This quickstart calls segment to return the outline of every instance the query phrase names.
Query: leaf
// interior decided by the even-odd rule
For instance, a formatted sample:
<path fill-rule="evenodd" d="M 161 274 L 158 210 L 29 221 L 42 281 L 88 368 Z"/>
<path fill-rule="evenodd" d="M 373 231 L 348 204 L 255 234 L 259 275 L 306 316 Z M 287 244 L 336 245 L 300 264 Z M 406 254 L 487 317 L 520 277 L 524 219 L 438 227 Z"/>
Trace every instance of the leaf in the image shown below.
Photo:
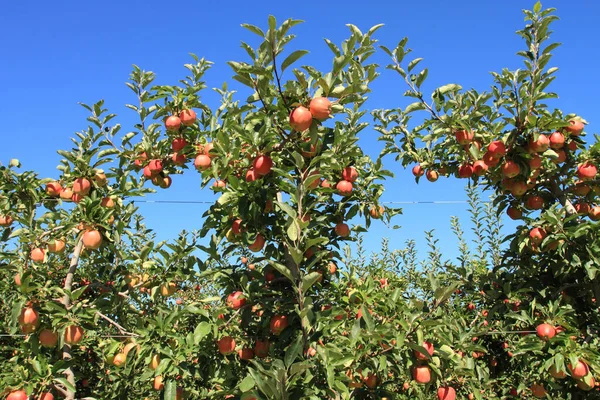
<path fill-rule="evenodd" d="M 254 388 L 256 384 L 254 379 L 251 375 L 247 375 L 240 383 L 239 385 L 239 389 L 243 392 L 245 392 L 249 391 Z"/>
<path fill-rule="evenodd" d="M 408 64 L 408 69 L 407 67 L 408 72 L 411 72 L 414 67 L 421 61 L 424 59 L 422 58 L 418 58 L 416 59 L 415 59 Z"/>
<path fill-rule="evenodd" d="M 288 268 L 284 265 L 272 260 L 268 260 L 269 264 L 279 272 L 283 275 L 285 276 L 292 281 L 294 280 L 291 272 L 289 268 Z"/>
<path fill-rule="evenodd" d="M 174 380 L 170 380 L 166 382 L 164 390 L 164 400 L 176 400 L 176 383 Z"/>
<path fill-rule="evenodd" d="M 361 307 L 362 317 L 362 318 L 365 322 L 367 326 L 367 329 L 371 331 L 374 329 L 374 322 L 370 313 L 366 305 L 366 304 L 363 303 Z"/>
<path fill-rule="evenodd" d="M 290 216 L 290 217 L 295 218 L 297 217 L 297 213 L 292 209 L 292 207 L 287 204 L 283 202 L 276 201 L 275 204 L 283 211 Z"/>
<path fill-rule="evenodd" d="M 541 10 L 542 5 L 540 1 L 537 1 L 534 6 L 533 9 L 534 13 L 538 14 Z"/>
<path fill-rule="evenodd" d="M 289 368 L 302 350 L 302 336 L 298 335 L 296 339 L 287 349 L 284 357 L 284 361 L 286 368 Z"/>
<path fill-rule="evenodd" d="M 241 26 L 258 35 L 263 38 L 264 38 L 265 34 L 264 33 L 261 29 L 256 26 L 250 24 L 244 23 L 245 24 L 241 24 Z"/>
<path fill-rule="evenodd" d="M 426 108 L 424 104 L 420 101 L 419 101 L 409 104 L 404 111 L 406 114 L 419 110 L 425 110 Z"/>
<path fill-rule="evenodd" d="M 322 274 L 318 272 L 312 272 L 306 275 L 305 275 L 302 281 L 302 290 L 305 292 L 312 287 L 313 284 L 319 280 L 322 276 Z"/>
<path fill-rule="evenodd" d="M 194 332 L 194 342 L 197 346 L 203 338 L 210 333 L 211 329 L 211 325 L 208 322 L 204 321 L 200 323 L 199 323 L 195 329 Z"/>
<path fill-rule="evenodd" d="M 293 219 L 287 229 L 287 235 L 290 240 L 290 241 L 294 242 L 298 240 L 300 228 L 296 219 Z"/>
<path fill-rule="evenodd" d="M 296 61 L 305 55 L 309 53 L 308 51 L 304 50 L 297 50 L 292 53 L 286 57 L 286 59 L 282 62 L 281 67 L 282 73 L 288 67 Z"/>
<path fill-rule="evenodd" d="M 55 381 L 61 384 L 69 391 L 76 392 L 76 388 L 68 382 L 66 378 L 62 378 L 60 377 L 58 378 L 54 378 L 53 381 Z"/>

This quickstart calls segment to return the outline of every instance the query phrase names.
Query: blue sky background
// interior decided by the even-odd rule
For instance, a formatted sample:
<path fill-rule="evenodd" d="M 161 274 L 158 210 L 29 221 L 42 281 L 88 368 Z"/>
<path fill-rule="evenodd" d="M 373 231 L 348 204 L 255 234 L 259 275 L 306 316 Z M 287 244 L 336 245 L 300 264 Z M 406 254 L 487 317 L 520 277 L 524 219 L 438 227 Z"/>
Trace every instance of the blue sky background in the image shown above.
<path fill-rule="evenodd" d="M 408 36 L 414 57 L 425 57 L 421 65 L 430 69 L 424 92 L 446 83 L 459 83 L 466 88 L 488 89 L 491 78 L 488 72 L 522 67 L 515 53 L 522 48 L 522 41 L 514 32 L 523 26 L 522 8 L 532 8 L 534 1 L 394 1 L 376 2 L 354 1 L 253 2 L 159 1 L 152 0 L 124 1 L 108 0 L 101 2 L 71 1 L 49 2 L 5 2 L 0 13 L 0 52 L 2 56 L 0 110 L 0 162 L 7 163 L 10 158 L 19 158 L 25 168 L 39 171 L 42 176 L 57 176 L 56 166 L 60 159 L 54 150 L 70 148 L 72 133 L 87 127 L 86 112 L 76 102 L 93 103 L 101 98 L 127 133 L 131 128 L 137 116 L 123 105 L 135 101 L 125 84 L 133 63 L 157 74 L 156 84 L 174 84 L 187 73 L 182 64 L 192 61 L 187 53 L 194 53 L 216 63 L 206 77 L 209 87 L 220 87 L 224 81 L 232 83 L 228 60 L 245 60 L 246 54 L 239 46 L 240 39 L 254 44 L 255 36 L 239 25 L 248 22 L 265 28 L 268 14 L 274 14 L 280 22 L 289 17 L 307 21 L 293 30 L 298 37 L 287 49 L 307 48 L 311 52 L 301 63 L 329 69 L 332 57 L 322 38 L 329 38 L 338 44 L 349 35 L 345 23 L 353 23 L 364 31 L 379 22 L 386 25 L 376 33 L 380 43 L 392 48 L 403 36 Z M 600 60 L 599 42 L 600 34 L 596 26 L 600 3 L 589 1 L 545 1 L 543 7 L 556 6 L 561 20 L 554 24 L 553 40 L 563 42 L 550 65 L 560 67 L 557 80 L 551 88 L 561 96 L 551 105 L 581 115 L 589 121 L 588 132 L 596 132 L 597 94 L 600 90 L 597 71 Z M 405 213 L 394 221 L 403 227 L 395 232 L 376 222 L 366 240 L 368 250 L 377 250 L 382 237 L 390 237 L 392 248 L 400 248 L 407 239 L 416 238 L 423 249 L 423 230 L 436 229 L 445 258 L 456 256 L 456 241 L 450 230 L 450 215 L 459 216 L 469 230 L 465 204 L 417 204 L 402 206 Z M 417 186 L 409 170 L 404 170 L 389 157 L 385 166 L 397 175 L 388 185 L 383 201 L 420 201 L 465 200 L 464 181 L 443 178 L 433 185 L 425 180 Z M 162 239 L 174 237 L 179 230 L 200 228 L 205 205 L 140 204 L 141 211 Z M 383 74 L 373 85 L 368 106 L 372 108 L 405 106 L 409 102 L 400 96 L 406 90 L 394 72 L 382 70 Z M 173 200 L 215 200 L 215 195 L 199 187 L 199 176 L 192 170 L 182 176 L 175 176 L 172 188 L 154 195 L 152 199 Z M 366 129 L 361 140 L 368 153 L 376 157 L 382 146 L 373 130 Z M 218 97 L 206 90 L 204 101 L 214 105 Z M 389 61 L 381 51 L 374 59 L 383 67 Z"/>

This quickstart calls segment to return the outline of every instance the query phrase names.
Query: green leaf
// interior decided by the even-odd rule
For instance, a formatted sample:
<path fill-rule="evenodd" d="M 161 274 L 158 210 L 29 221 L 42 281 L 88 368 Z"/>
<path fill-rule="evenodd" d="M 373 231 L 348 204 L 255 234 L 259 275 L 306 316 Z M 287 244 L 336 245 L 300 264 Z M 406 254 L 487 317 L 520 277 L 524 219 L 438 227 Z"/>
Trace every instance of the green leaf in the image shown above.
<path fill-rule="evenodd" d="M 538 1 L 534 6 L 533 10 L 536 14 L 540 12 L 542 7 L 542 5 L 540 1 Z"/>
<path fill-rule="evenodd" d="M 322 276 L 319 272 L 312 272 L 306 275 L 305 275 L 302 281 L 302 290 L 305 292 L 312 287 L 313 284 L 319 280 Z"/>
<path fill-rule="evenodd" d="M 68 382 L 66 378 L 58 377 L 60 378 L 55 378 L 52 380 L 61 384 L 68 390 L 74 392 L 76 392 L 76 388 Z"/>
<path fill-rule="evenodd" d="M 420 101 L 419 101 L 409 104 L 404 111 L 406 114 L 419 110 L 425 110 L 426 108 L 426 106 Z"/>
<path fill-rule="evenodd" d="M 288 67 L 296 61 L 305 55 L 309 53 L 308 51 L 304 50 L 297 50 L 292 53 L 286 57 L 286 59 L 282 62 L 281 67 L 282 73 Z"/>
<path fill-rule="evenodd" d="M 203 338 L 210 333 L 211 329 L 211 325 L 208 322 L 204 321 L 200 323 L 199 323 L 195 329 L 194 332 L 194 342 L 197 346 Z"/>
<path fill-rule="evenodd" d="M 290 240 L 290 241 L 294 242 L 298 240 L 300 228 L 298 223 L 296 219 L 293 219 L 287 229 L 287 235 Z"/>
<path fill-rule="evenodd" d="M 297 217 L 297 213 L 292 208 L 292 207 L 287 204 L 283 202 L 276 201 L 275 204 L 283 211 L 290 216 L 290 217 L 295 218 Z"/>
<path fill-rule="evenodd" d="M 285 276 L 292 281 L 294 280 L 291 272 L 289 268 L 288 268 L 284 265 L 272 260 L 268 260 L 269 264 L 279 272 L 283 275 Z"/>
<path fill-rule="evenodd" d="M 166 382 L 164 390 L 164 400 L 176 400 L 176 383 L 174 380 L 170 380 Z"/>
<path fill-rule="evenodd" d="M 374 322 L 370 312 L 369 311 L 366 305 L 366 304 L 363 303 L 361 307 L 362 317 L 362 318 L 365 322 L 367 326 L 367 329 L 371 331 L 374 329 Z"/>
<path fill-rule="evenodd" d="M 243 23 L 245 24 L 241 24 L 241 26 L 258 35 L 263 38 L 264 38 L 265 34 L 264 33 L 261 29 L 256 26 L 249 24 Z"/>
<path fill-rule="evenodd" d="M 286 368 L 289 368 L 301 352 L 302 350 L 302 336 L 298 335 L 296 339 L 287 349 L 284 357 L 284 361 Z"/>
<path fill-rule="evenodd" d="M 256 383 L 254 379 L 251 375 L 247 375 L 240 383 L 239 385 L 239 389 L 243 392 L 245 392 L 249 391 L 254 388 Z"/>
<path fill-rule="evenodd" d="M 411 72 L 414 67 L 421 61 L 424 59 L 422 58 L 418 58 L 416 59 L 415 59 L 408 64 L 408 69 L 407 67 L 408 72 Z"/>

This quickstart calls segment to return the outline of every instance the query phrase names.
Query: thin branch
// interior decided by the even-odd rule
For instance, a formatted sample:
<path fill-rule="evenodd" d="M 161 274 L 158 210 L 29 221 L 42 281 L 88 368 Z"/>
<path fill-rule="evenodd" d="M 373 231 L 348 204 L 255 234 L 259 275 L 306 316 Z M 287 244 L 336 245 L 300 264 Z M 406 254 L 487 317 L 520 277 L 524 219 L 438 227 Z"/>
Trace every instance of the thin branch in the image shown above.
<path fill-rule="evenodd" d="M 139 337 L 139 335 L 134 333 L 129 332 L 119 324 L 118 323 L 107 316 L 103 314 L 98 311 L 96 311 L 96 315 L 104 319 L 114 326 L 118 329 L 120 334 L 125 335 L 136 337 Z"/>

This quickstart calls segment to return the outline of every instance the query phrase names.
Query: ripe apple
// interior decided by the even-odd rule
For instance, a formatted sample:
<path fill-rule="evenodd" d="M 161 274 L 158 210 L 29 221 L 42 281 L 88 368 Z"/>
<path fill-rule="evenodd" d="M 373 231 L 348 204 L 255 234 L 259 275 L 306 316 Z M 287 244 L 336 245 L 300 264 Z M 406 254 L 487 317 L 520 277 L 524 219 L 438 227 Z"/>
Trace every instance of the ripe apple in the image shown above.
<path fill-rule="evenodd" d="M 165 121 L 165 126 L 168 132 L 169 131 L 177 131 L 180 129 L 181 125 L 181 119 L 177 116 L 173 115 L 168 117 L 167 117 Z"/>
<path fill-rule="evenodd" d="M 232 222 L 232 226 L 231 228 L 234 234 L 236 235 L 240 234 L 243 230 L 242 225 L 243 221 L 241 219 L 237 219 Z"/>
<path fill-rule="evenodd" d="M 600 206 L 595 206 L 591 208 L 588 215 L 589 217 L 592 221 L 596 221 L 600 220 Z"/>
<path fill-rule="evenodd" d="M 0 215 L 0 227 L 8 227 L 12 224 L 13 220 L 14 219 L 10 216 L 6 215 Z"/>
<path fill-rule="evenodd" d="M 538 227 L 532 228 L 529 234 L 530 239 L 533 244 L 537 245 L 541 244 L 541 243 L 547 235 L 546 231 L 542 228 Z"/>
<path fill-rule="evenodd" d="M 299 106 L 290 113 L 289 120 L 290 125 L 295 131 L 302 132 L 310 128 L 312 121 L 313 116 L 307 108 L 303 106 Z"/>
<path fill-rule="evenodd" d="M 538 195 L 529 195 L 526 200 L 526 207 L 529 209 L 533 210 L 537 210 L 542 209 L 544 205 L 544 201 L 542 197 Z"/>
<path fill-rule="evenodd" d="M 93 250 L 97 249 L 101 246 L 102 242 L 102 235 L 96 230 L 87 230 L 83 235 L 82 240 L 85 247 Z"/>
<path fill-rule="evenodd" d="M 526 183 L 524 181 L 520 180 L 516 180 L 512 183 L 510 191 L 514 195 L 512 196 L 518 197 L 523 196 L 527 191 L 528 187 Z"/>
<path fill-rule="evenodd" d="M 582 390 L 585 391 L 589 391 L 593 389 L 594 387 L 598 387 L 598 385 L 595 380 L 593 376 L 589 376 L 589 381 L 587 377 L 585 377 L 577 382 L 577 387 Z"/>
<path fill-rule="evenodd" d="M 491 142 L 488 146 L 488 151 L 492 156 L 494 158 L 499 158 L 503 157 L 506 153 L 506 149 L 505 145 L 502 141 L 498 140 L 496 140 Z"/>
<path fill-rule="evenodd" d="M 542 383 L 538 384 L 536 383 L 531 385 L 531 390 L 534 397 L 539 398 L 545 398 L 546 396 L 546 391 Z"/>
<path fill-rule="evenodd" d="M 32 261 L 38 263 L 42 263 L 45 259 L 45 250 L 41 248 L 33 248 L 30 253 L 30 257 Z"/>
<path fill-rule="evenodd" d="M 540 168 L 542 164 L 542 159 L 538 154 L 534 154 L 530 160 L 529 161 L 529 165 L 532 170 L 536 170 Z"/>
<path fill-rule="evenodd" d="M 426 177 L 428 181 L 433 182 L 437 181 L 439 176 L 438 172 L 434 170 L 427 170 L 426 173 Z"/>
<path fill-rule="evenodd" d="M 211 160 L 209 156 L 204 154 L 199 154 L 201 155 L 197 155 L 194 161 L 194 167 L 200 171 L 203 171 L 209 168 L 211 164 Z"/>
<path fill-rule="evenodd" d="M 238 310 L 246 304 L 246 299 L 241 291 L 235 291 L 228 296 L 226 302 L 228 307 L 234 310 Z"/>
<path fill-rule="evenodd" d="M 188 109 L 180 112 L 179 117 L 181 121 L 181 123 L 185 126 L 189 126 L 193 125 L 196 120 L 197 116 L 194 110 L 190 109 Z"/>
<path fill-rule="evenodd" d="M 263 248 L 265 244 L 265 240 L 263 236 L 259 233 L 256 237 L 253 243 L 248 246 L 249 250 L 253 252 L 259 252 Z"/>
<path fill-rule="evenodd" d="M 434 346 L 431 342 L 425 341 L 422 343 L 422 347 L 426 349 L 429 356 L 433 356 L 434 350 Z M 420 352 L 415 350 L 415 357 L 417 360 L 421 360 L 425 361 L 429 359 L 430 358 L 426 355 Z"/>
<path fill-rule="evenodd" d="M 254 358 L 254 351 L 250 348 L 243 348 L 239 350 L 238 351 L 238 355 L 241 360 L 250 360 Z"/>
<path fill-rule="evenodd" d="M 472 130 L 466 131 L 468 130 L 460 130 L 455 132 L 455 136 L 458 143 L 462 145 L 466 145 L 473 141 L 474 135 L 473 131 Z"/>
<path fill-rule="evenodd" d="M 507 213 L 510 218 L 514 220 L 517 220 L 522 218 L 522 212 L 520 209 L 511 206 L 511 207 L 508 208 Z"/>
<path fill-rule="evenodd" d="M 253 168 L 250 168 L 246 173 L 246 174 L 245 178 L 247 182 L 251 182 L 256 181 L 259 177 L 257 173 L 255 172 Z"/>
<path fill-rule="evenodd" d="M 352 183 L 355 182 L 358 177 L 358 173 L 354 166 L 350 166 L 349 167 L 345 167 L 342 171 L 342 175 L 343 179 Z"/>
<path fill-rule="evenodd" d="M 54 396 L 52 393 L 48 392 L 42 392 L 39 397 L 38 400 L 54 400 Z"/>
<path fill-rule="evenodd" d="M 363 381 L 368 388 L 370 389 L 374 389 L 377 385 L 378 381 L 377 377 L 374 373 L 370 372 L 369 372 L 366 377 L 363 378 Z"/>
<path fill-rule="evenodd" d="M 47 348 L 51 348 L 56 346 L 58 342 L 58 334 L 49 329 L 45 329 L 39 332 L 39 341 L 42 346 Z"/>
<path fill-rule="evenodd" d="M 331 102 L 327 98 L 323 97 L 317 97 L 312 99 L 309 106 L 310 112 L 315 119 L 322 121 L 330 117 L 331 111 Z"/>
<path fill-rule="evenodd" d="M 580 202 L 576 204 L 575 203 L 574 207 L 577 213 L 577 214 L 584 215 L 588 215 L 590 211 L 590 205 L 586 202 Z"/>
<path fill-rule="evenodd" d="M 259 155 L 253 162 L 253 169 L 257 175 L 262 176 L 269 174 L 271 172 L 273 165 L 273 161 L 269 156 L 265 155 Z"/>
<path fill-rule="evenodd" d="M 533 152 L 542 153 L 546 151 L 548 149 L 550 142 L 549 138 L 545 135 L 541 133 L 538 137 L 538 139 L 534 141 L 533 138 L 529 141 L 529 147 Z"/>
<path fill-rule="evenodd" d="M 279 336 L 288 325 L 288 320 L 287 316 L 283 315 L 275 315 L 271 318 L 270 325 L 270 330 L 273 334 Z"/>
<path fill-rule="evenodd" d="M 160 363 L 161 359 L 159 354 L 154 354 L 151 358 L 150 364 L 150 368 L 155 371 L 158 367 Z"/>
<path fill-rule="evenodd" d="M 567 375 L 565 371 L 557 369 L 554 364 L 550 367 L 549 372 L 549 374 L 556 379 L 562 379 L 566 378 Z"/>
<path fill-rule="evenodd" d="M 60 183 L 56 181 L 52 182 L 51 182 L 46 185 L 46 192 L 49 196 L 54 197 L 58 197 L 63 188 L 62 187 Z"/>
<path fill-rule="evenodd" d="M 421 365 L 413 368 L 413 377 L 415 381 L 419 384 L 426 384 L 430 382 L 431 378 L 431 372 L 429 367 L 425 365 Z"/>
<path fill-rule="evenodd" d="M 26 325 L 37 326 L 39 322 L 39 315 L 37 311 L 33 308 L 31 307 L 27 307 L 23 308 L 19 317 L 19 323 L 22 325 Z"/>
<path fill-rule="evenodd" d="M 424 173 L 424 169 L 420 166 L 422 165 L 418 164 L 417 165 L 413 167 L 412 172 L 415 177 L 419 177 L 423 175 Z"/>
<path fill-rule="evenodd" d="M 482 160 L 478 160 L 474 162 L 473 167 L 473 174 L 479 176 L 481 176 L 485 174 L 488 170 L 488 165 Z"/>
<path fill-rule="evenodd" d="M 369 210 L 370 216 L 375 219 L 380 219 L 383 215 L 385 211 L 384 207 L 382 206 L 377 207 L 374 205 L 372 205 Z"/>
<path fill-rule="evenodd" d="M 438 389 L 437 394 L 438 400 L 455 400 L 456 398 L 456 392 L 454 388 L 450 386 L 444 386 L 439 388 Z"/>
<path fill-rule="evenodd" d="M 591 190 L 590 186 L 586 184 L 582 181 L 577 181 L 572 189 L 573 193 L 579 196 L 587 196 Z"/>
<path fill-rule="evenodd" d="M 127 356 L 123 353 L 119 353 L 114 356 L 113 363 L 116 367 L 121 367 L 125 365 L 126 364 Z"/>
<path fill-rule="evenodd" d="M 538 337 L 546 341 L 552 338 L 556 335 L 556 330 L 554 326 L 546 323 L 544 323 L 537 326 L 536 330 Z"/>
<path fill-rule="evenodd" d="M 335 227 L 335 233 L 339 236 L 344 237 L 344 238 L 349 236 L 350 234 L 350 230 L 349 226 L 345 223 L 338 223 Z"/>
<path fill-rule="evenodd" d="M 29 398 L 24 390 L 16 390 L 18 391 L 13 391 L 9 393 L 9 394 L 6 398 L 6 400 L 26 400 Z"/>
<path fill-rule="evenodd" d="M 71 325 L 66 328 L 64 334 L 64 339 L 65 343 L 70 344 L 77 344 L 82 340 L 84 333 L 84 331 L 82 327 L 75 325 Z"/>
<path fill-rule="evenodd" d="M 505 162 L 502 166 L 502 171 L 503 175 L 509 178 L 512 178 L 517 176 L 520 172 L 520 168 L 518 164 L 513 161 L 510 160 Z"/>
<path fill-rule="evenodd" d="M 457 173 L 459 178 L 470 178 L 473 174 L 473 166 L 469 164 L 462 164 L 458 169 L 458 173 Z"/>
<path fill-rule="evenodd" d="M 265 339 L 263 340 L 256 340 L 256 342 L 254 348 L 254 352 L 256 356 L 256 357 L 263 358 L 267 357 L 269 353 L 270 345 L 270 344 L 269 340 Z"/>
<path fill-rule="evenodd" d="M 555 132 L 551 134 L 549 139 L 550 143 L 550 147 L 554 149 L 559 149 L 563 147 L 565 142 L 565 138 L 563 134 L 560 132 Z"/>
<path fill-rule="evenodd" d="M 187 159 L 186 158 L 185 154 L 184 154 L 176 152 L 172 154 L 171 159 L 174 164 L 178 166 L 181 166 L 185 164 Z"/>
<path fill-rule="evenodd" d="M 185 148 L 188 144 L 188 143 L 185 138 L 181 137 L 174 138 L 171 144 L 172 150 L 175 152 L 179 152 Z"/>
<path fill-rule="evenodd" d="M 502 157 L 495 157 L 495 154 L 491 153 L 488 150 L 483 156 L 481 161 L 482 161 L 490 168 L 494 167 L 498 165 Z"/>
<path fill-rule="evenodd" d="M 341 180 L 341 181 L 337 183 L 336 188 L 339 194 L 343 196 L 347 196 L 351 195 L 353 187 L 353 184 L 350 182 L 345 180 Z"/>
<path fill-rule="evenodd" d="M 218 155 L 213 152 L 214 146 L 214 142 L 209 142 L 202 146 L 202 153 L 212 159 L 213 158 L 214 158 Z"/>
<path fill-rule="evenodd" d="M 578 165 L 577 173 L 578 177 L 583 180 L 589 180 L 593 179 L 596 175 L 597 173 L 597 169 L 595 165 L 588 161 Z"/>
<path fill-rule="evenodd" d="M 78 178 L 74 181 L 73 185 L 73 189 L 72 190 L 74 194 L 78 194 L 79 195 L 84 196 L 88 194 L 91 188 L 91 185 L 89 180 L 85 178 Z"/>
<path fill-rule="evenodd" d="M 156 391 L 160 391 L 164 389 L 164 385 L 162 376 L 158 375 L 160 376 L 155 376 L 154 380 L 153 381 L 153 389 Z"/>
<path fill-rule="evenodd" d="M 232 337 L 228 336 L 223 336 L 218 342 L 218 347 L 219 351 L 222 355 L 226 355 L 234 353 L 235 351 L 236 342 L 235 341 Z"/>
<path fill-rule="evenodd" d="M 570 372 L 572 377 L 575 379 L 581 379 L 586 376 L 589 372 L 589 368 L 588 365 L 580 360 L 578 360 L 574 367 L 570 362 L 567 366 Z"/>
<path fill-rule="evenodd" d="M 583 122 L 579 121 L 580 120 L 571 119 L 568 126 L 564 128 L 567 132 L 574 136 L 579 136 L 582 132 L 584 128 L 584 126 Z"/>

